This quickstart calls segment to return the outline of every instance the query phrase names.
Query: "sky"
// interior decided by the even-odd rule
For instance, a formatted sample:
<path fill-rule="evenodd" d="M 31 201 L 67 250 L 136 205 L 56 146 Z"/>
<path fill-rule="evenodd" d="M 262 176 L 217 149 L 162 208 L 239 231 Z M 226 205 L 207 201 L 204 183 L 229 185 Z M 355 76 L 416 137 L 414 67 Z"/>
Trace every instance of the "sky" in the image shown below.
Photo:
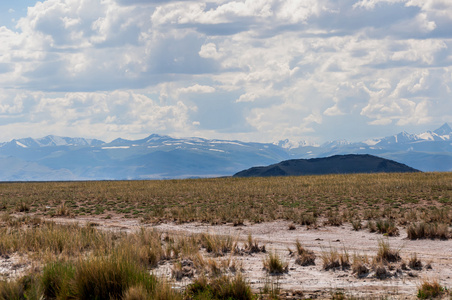
<path fill-rule="evenodd" d="M 41 137 L 51 134 L 61 136 L 97 138 L 108 142 L 116 138 L 139 139 L 154 133 L 176 137 L 198 137 L 263 142 L 283 140 L 321 142 L 343 139 L 354 141 L 387 136 L 403 131 L 418 133 L 437 128 L 446 122 L 452 125 L 452 0 L 241 0 L 181 1 L 159 0 L 5 0 L 0 3 L 0 141 L 8 141 L 14 138 Z"/>

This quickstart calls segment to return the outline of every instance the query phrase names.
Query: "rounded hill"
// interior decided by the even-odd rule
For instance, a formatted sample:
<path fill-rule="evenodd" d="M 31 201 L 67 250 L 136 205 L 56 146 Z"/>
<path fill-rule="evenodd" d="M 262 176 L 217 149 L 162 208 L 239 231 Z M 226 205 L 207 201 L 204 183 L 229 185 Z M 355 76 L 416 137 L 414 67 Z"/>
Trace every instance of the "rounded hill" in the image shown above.
<path fill-rule="evenodd" d="M 333 174 L 368 173 L 393 173 L 420 172 L 420 171 L 398 162 L 367 154 L 350 154 L 348 155 L 336 155 L 323 158 L 301 159 L 295 159 L 283 161 L 279 163 L 267 166 L 253 167 L 249 169 L 241 171 L 233 175 L 235 177 L 259 177 L 282 176 L 316 175 Z"/>

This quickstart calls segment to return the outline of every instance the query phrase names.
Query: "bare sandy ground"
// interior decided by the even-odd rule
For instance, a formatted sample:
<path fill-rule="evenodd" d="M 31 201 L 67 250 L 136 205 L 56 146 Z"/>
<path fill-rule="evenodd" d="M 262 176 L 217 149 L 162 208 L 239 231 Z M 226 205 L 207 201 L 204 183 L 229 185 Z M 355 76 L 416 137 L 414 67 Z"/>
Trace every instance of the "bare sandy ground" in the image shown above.
<path fill-rule="evenodd" d="M 207 233 L 232 236 L 242 243 L 246 241 L 249 234 L 261 244 L 266 246 L 267 252 L 241 256 L 237 255 L 231 256 L 241 268 L 244 276 L 256 292 L 260 291 L 266 283 L 275 283 L 282 290 L 282 294 L 292 299 L 317 298 L 330 298 L 335 292 L 341 292 L 348 296 L 363 298 L 410 299 L 416 299 L 417 288 L 424 279 L 430 280 L 437 279 L 441 285 L 450 288 L 452 284 L 452 240 L 408 240 L 404 229 L 400 228 L 400 235 L 396 237 L 384 237 L 380 234 L 367 232 L 368 230 L 353 231 L 350 225 L 335 227 L 326 226 L 308 230 L 305 226 L 296 226 L 296 230 L 288 230 L 290 223 L 283 221 L 255 224 L 247 224 L 235 227 L 231 224 L 211 226 L 207 224 L 195 223 L 181 224 L 167 223 L 156 225 L 142 224 L 138 221 L 113 218 L 109 220 L 87 217 L 74 219 L 56 218 L 51 220 L 62 223 L 77 222 L 82 224 L 88 222 L 96 223 L 100 229 L 104 229 L 131 232 L 144 226 L 175 235 L 188 235 L 198 233 Z M 400 254 L 407 263 L 412 255 L 416 254 L 424 265 L 431 264 L 431 269 L 396 271 L 397 266 L 388 272 L 392 275 L 385 279 L 377 279 L 372 271 L 365 277 L 359 278 L 349 270 L 323 270 L 321 256 L 323 252 L 334 248 L 341 252 L 345 249 L 351 257 L 355 254 L 368 256 L 370 260 L 377 254 L 379 241 L 388 241 L 392 249 L 400 249 Z M 268 255 L 268 251 L 274 251 L 289 264 L 289 271 L 282 275 L 276 276 L 268 275 L 263 268 L 263 261 Z M 295 257 L 290 257 L 288 248 L 295 250 L 295 240 L 299 240 L 306 249 L 314 251 L 317 257 L 315 266 L 301 266 L 295 263 Z M 0 274 L 15 264 L 17 269 L 20 260 L 16 258 L 0 258 Z M 171 270 L 173 262 L 166 262 L 153 272 L 158 275 L 171 279 Z M 174 284 L 176 288 L 192 282 L 188 277 Z"/>
<path fill-rule="evenodd" d="M 184 225 L 162 224 L 154 227 L 162 231 L 182 234 L 207 232 L 225 235 L 237 236 L 243 241 L 247 239 L 249 233 L 270 251 L 276 251 L 282 259 L 289 262 L 289 273 L 277 277 L 270 276 L 272 281 L 277 281 L 281 289 L 291 295 L 299 291 L 303 292 L 304 297 L 321 298 L 329 298 L 334 292 L 342 292 L 347 295 L 364 298 L 376 298 L 387 297 L 397 299 L 415 299 L 418 287 L 423 279 L 438 279 L 443 286 L 450 287 L 452 282 L 452 258 L 451 254 L 452 246 L 452 241 L 420 240 L 413 241 L 406 239 L 406 234 L 403 229 L 399 237 L 384 237 L 380 234 L 370 233 L 365 230 L 355 231 L 348 225 L 337 227 L 321 227 L 317 229 L 307 229 L 305 225 L 298 227 L 294 230 L 287 230 L 290 223 L 281 221 L 257 224 L 235 227 L 229 225 L 213 226 L 193 223 Z M 431 263 L 432 269 L 412 270 L 407 270 L 383 280 L 375 278 L 371 271 L 366 278 L 357 278 L 350 270 L 322 271 L 321 253 L 335 247 L 341 253 L 344 249 L 350 254 L 367 255 L 370 259 L 376 255 L 380 239 L 388 241 L 392 249 L 400 249 L 401 256 L 407 262 L 415 252 L 424 265 Z M 269 278 L 263 268 L 263 260 L 267 254 L 255 254 L 251 256 L 236 257 L 243 265 L 243 272 L 255 290 L 259 290 Z M 314 251 L 317 256 L 316 265 L 305 267 L 295 264 L 295 258 L 289 255 L 288 247 L 295 249 L 295 243 L 297 239 L 309 250 Z M 389 273 L 396 274 L 396 269 Z"/>

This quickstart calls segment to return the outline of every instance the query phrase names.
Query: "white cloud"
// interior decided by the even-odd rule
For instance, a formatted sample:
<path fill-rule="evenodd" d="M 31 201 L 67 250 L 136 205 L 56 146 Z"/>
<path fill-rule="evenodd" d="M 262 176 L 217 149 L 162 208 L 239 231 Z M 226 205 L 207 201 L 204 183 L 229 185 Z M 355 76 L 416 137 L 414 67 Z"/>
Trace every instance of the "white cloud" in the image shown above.
<path fill-rule="evenodd" d="M 199 52 L 199 55 L 204 58 L 208 58 L 217 59 L 221 58 L 221 54 L 217 51 L 216 45 L 213 43 L 208 43 L 206 44 L 201 46 L 201 48 Z"/>
<path fill-rule="evenodd" d="M 353 8 L 364 8 L 368 10 L 371 10 L 375 8 L 375 6 L 383 4 L 387 4 L 400 3 L 406 2 L 406 0 L 360 0 L 353 5 Z"/>
<path fill-rule="evenodd" d="M 188 87 L 184 88 L 180 88 L 178 91 L 179 94 L 192 93 L 211 93 L 215 92 L 215 88 L 210 86 L 195 84 L 195 85 Z"/>
<path fill-rule="evenodd" d="M 0 26 L 0 126 L 26 134 L 26 127 L 38 123 L 48 135 L 52 130 L 83 133 L 91 126 L 96 134 L 109 136 L 120 135 L 124 137 L 154 132 L 176 135 L 195 135 L 270 140 L 288 137 L 298 140 L 308 137 L 319 139 L 329 135 L 330 121 L 359 122 L 360 127 L 389 125 L 404 127 L 434 124 L 436 120 L 452 122 L 450 99 L 452 95 L 452 2 L 445 0 L 362 0 L 358 1 L 308 0 L 242 0 L 200 1 L 44 0 L 31 7 L 13 30 Z M 213 117 L 218 111 L 229 121 L 219 122 Z"/>

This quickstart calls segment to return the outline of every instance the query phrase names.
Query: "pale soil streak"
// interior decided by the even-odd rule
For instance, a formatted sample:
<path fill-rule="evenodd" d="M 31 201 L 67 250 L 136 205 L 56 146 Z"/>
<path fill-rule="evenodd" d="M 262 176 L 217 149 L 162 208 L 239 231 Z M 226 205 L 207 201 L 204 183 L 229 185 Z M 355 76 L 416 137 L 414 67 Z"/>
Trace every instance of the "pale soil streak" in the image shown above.
<path fill-rule="evenodd" d="M 239 241 L 244 242 L 250 233 L 261 245 L 265 244 L 268 251 L 276 251 L 282 259 L 289 262 L 289 272 L 281 276 L 268 276 L 263 269 L 263 260 L 267 254 L 257 254 L 241 256 L 233 256 L 237 263 L 243 267 L 243 273 L 255 291 L 259 291 L 266 281 L 277 281 L 281 289 L 290 294 L 294 291 L 303 291 L 304 297 L 327 298 L 337 291 L 341 291 L 346 294 L 366 298 L 415 299 L 417 288 L 423 278 L 430 279 L 438 279 L 441 285 L 450 288 L 452 284 L 452 240 L 443 241 L 435 240 L 406 240 L 406 232 L 402 228 L 400 236 L 387 238 L 375 233 L 369 233 L 368 230 L 353 231 L 350 225 L 345 225 L 338 227 L 321 227 L 309 230 L 304 226 L 297 226 L 296 230 L 288 230 L 289 222 L 279 221 L 235 227 L 229 224 L 212 226 L 208 224 L 196 223 L 181 224 L 167 223 L 156 225 L 141 224 L 138 220 L 115 218 L 109 220 L 89 217 L 75 219 L 55 218 L 51 220 L 62 223 L 77 222 L 81 224 L 88 222 L 96 223 L 101 229 L 115 230 L 130 232 L 142 227 L 152 228 L 164 232 L 185 235 L 200 233 L 209 233 L 236 237 Z M 432 270 L 410 271 L 415 277 L 408 276 L 408 271 L 399 276 L 381 280 L 370 277 L 360 279 L 356 278 L 351 271 L 322 271 L 321 251 L 327 251 L 332 247 L 341 252 L 345 249 L 351 257 L 355 254 L 365 254 L 371 259 L 375 256 L 378 250 L 378 241 L 386 238 L 392 249 L 400 249 L 400 253 L 406 263 L 415 252 L 424 265 L 431 261 Z M 317 257 L 315 266 L 303 267 L 294 263 L 295 259 L 290 257 L 287 248 L 295 249 L 295 242 L 298 238 L 304 247 L 315 252 Z M 171 275 L 171 263 L 164 263 L 155 273 L 167 276 Z M 183 280 L 178 286 L 188 284 L 190 280 Z"/>

